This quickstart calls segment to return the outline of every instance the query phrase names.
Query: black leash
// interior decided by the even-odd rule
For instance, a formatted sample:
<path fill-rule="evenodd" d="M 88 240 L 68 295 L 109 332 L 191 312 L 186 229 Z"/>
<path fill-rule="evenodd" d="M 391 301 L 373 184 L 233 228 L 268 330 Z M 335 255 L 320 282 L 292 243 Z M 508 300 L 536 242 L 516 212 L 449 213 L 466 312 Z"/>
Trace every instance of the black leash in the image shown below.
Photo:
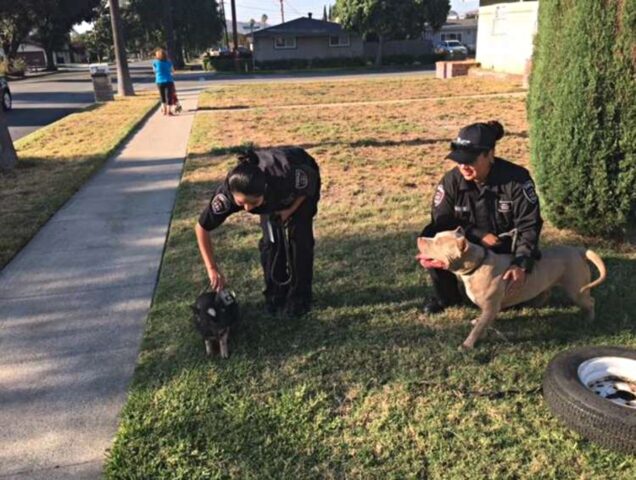
<path fill-rule="evenodd" d="M 284 287 L 290 285 L 294 279 L 293 262 L 294 255 L 293 246 L 289 240 L 289 226 L 288 222 L 282 223 L 277 215 L 272 215 L 268 220 L 268 226 L 270 237 L 270 242 L 275 245 L 275 251 L 270 268 L 269 276 L 273 283 L 278 287 Z M 285 254 L 285 261 L 286 279 L 280 280 L 276 278 L 275 270 L 281 254 Z"/>

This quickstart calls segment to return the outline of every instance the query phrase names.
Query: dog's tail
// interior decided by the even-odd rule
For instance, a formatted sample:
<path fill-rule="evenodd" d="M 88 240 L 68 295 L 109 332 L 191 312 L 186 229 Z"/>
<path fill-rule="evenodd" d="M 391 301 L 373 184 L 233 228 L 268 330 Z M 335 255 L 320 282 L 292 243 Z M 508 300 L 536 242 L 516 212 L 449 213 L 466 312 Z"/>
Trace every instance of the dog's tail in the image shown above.
<path fill-rule="evenodd" d="M 580 289 L 580 293 L 584 293 L 586 291 L 599 285 L 604 282 L 607 276 L 607 270 L 605 265 L 603 261 L 599 255 L 593 251 L 588 248 L 584 253 L 585 258 L 593 264 L 598 270 L 600 275 L 597 279 L 590 283 L 584 286 Z"/>

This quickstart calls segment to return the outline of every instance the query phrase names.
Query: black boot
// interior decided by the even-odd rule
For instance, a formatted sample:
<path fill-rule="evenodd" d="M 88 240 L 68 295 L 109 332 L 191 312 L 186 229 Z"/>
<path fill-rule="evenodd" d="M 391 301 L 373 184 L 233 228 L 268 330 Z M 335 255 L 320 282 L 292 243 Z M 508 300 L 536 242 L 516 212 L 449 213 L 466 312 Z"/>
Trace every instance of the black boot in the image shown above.
<path fill-rule="evenodd" d="M 286 315 L 292 318 L 297 318 L 303 316 L 308 313 L 311 309 L 310 301 L 303 299 L 291 298 L 287 300 L 284 311 Z"/>
<path fill-rule="evenodd" d="M 429 315 L 437 314 L 442 312 L 446 309 L 446 305 L 441 304 L 438 299 L 433 299 L 425 304 L 423 308 L 423 313 Z"/>

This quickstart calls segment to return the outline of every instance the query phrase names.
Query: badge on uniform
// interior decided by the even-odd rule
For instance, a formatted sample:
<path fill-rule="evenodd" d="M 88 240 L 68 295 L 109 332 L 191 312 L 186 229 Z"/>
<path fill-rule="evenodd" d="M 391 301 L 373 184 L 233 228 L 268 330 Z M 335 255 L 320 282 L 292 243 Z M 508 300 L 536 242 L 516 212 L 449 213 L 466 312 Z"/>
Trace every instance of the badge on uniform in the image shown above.
<path fill-rule="evenodd" d="M 302 190 L 308 187 L 309 181 L 307 173 L 301 169 L 296 169 L 295 174 L 295 188 L 298 190 Z"/>
<path fill-rule="evenodd" d="M 538 202 L 538 198 L 535 190 L 534 183 L 530 180 L 527 181 L 527 182 L 523 184 L 522 190 L 524 195 L 528 201 L 532 204 L 536 204 Z"/>
<path fill-rule="evenodd" d="M 212 199 L 211 204 L 211 208 L 213 213 L 217 215 L 221 215 L 225 214 L 229 212 L 231 207 L 231 203 L 228 197 L 224 193 L 219 193 Z"/>
<path fill-rule="evenodd" d="M 434 196 L 434 206 L 437 207 L 441 204 L 444 198 L 445 194 L 444 188 L 442 184 L 441 184 L 437 186 L 436 192 Z"/>
<path fill-rule="evenodd" d="M 512 201 L 504 200 L 499 200 L 498 203 L 498 211 L 501 213 L 510 213 L 512 209 Z"/>

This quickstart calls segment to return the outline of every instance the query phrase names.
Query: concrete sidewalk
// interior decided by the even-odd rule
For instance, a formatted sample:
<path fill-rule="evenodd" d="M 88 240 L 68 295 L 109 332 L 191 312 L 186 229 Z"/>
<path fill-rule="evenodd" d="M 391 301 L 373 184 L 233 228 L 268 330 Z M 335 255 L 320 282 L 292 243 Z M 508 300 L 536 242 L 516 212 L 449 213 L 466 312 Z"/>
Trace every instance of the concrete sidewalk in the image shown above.
<path fill-rule="evenodd" d="M 110 447 L 118 425 L 118 416 L 126 398 L 127 388 L 134 370 L 145 321 L 152 299 L 199 92 L 180 95 L 185 111 L 178 117 L 164 117 L 157 111 L 120 152 L 63 207 L 0 274 L 0 479 L 94 479 L 100 477 L 105 452 Z"/>

